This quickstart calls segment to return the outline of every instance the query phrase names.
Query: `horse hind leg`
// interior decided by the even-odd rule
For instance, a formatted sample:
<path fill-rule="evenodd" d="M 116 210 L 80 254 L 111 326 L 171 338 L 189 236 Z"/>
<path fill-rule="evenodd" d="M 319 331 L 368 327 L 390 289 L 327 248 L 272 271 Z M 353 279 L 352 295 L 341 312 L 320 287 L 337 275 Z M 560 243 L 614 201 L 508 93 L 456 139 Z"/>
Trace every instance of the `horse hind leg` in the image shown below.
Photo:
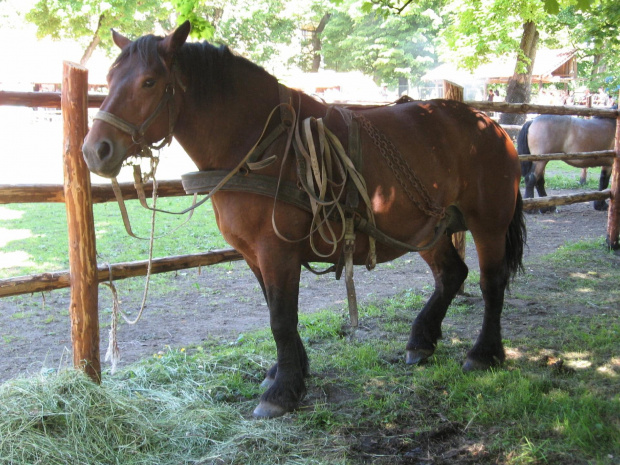
<path fill-rule="evenodd" d="M 528 199 L 530 198 L 534 198 L 534 190 L 537 184 L 537 180 L 536 175 L 533 169 L 527 173 L 523 175 L 525 187 L 524 198 Z"/>
<path fill-rule="evenodd" d="M 599 180 L 599 191 L 605 190 L 609 185 L 611 174 L 611 167 L 604 166 L 601 168 L 601 172 Z M 608 208 L 608 203 L 604 200 L 595 200 L 593 203 L 593 208 L 598 211 L 606 211 Z"/>
<path fill-rule="evenodd" d="M 503 364 L 505 356 L 501 335 L 501 316 L 503 308 L 505 290 L 507 286 L 510 273 L 505 258 L 505 247 L 506 241 L 505 237 L 494 237 L 477 235 L 472 231 L 477 248 L 480 267 L 480 285 L 485 307 L 482 327 L 476 342 L 468 354 L 463 367 L 464 371 L 481 370 Z"/>
<path fill-rule="evenodd" d="M 547 196 L 545 185 L 544 173 L 543 175 L 539 177 L 538 181 L 536 183 L 536 189 L 540 198 L 548 197 Z M 548 207 L 544 207 L 540 209 L 540 213 L 555 213 L 557 210 L 556 206 L 550 206 Z"/>
<path fill-rule="evenodd" d="M 435 282 L 435 288 L 432 295 L 413 323 L 409 339 L 406 348 L 406 364 L 419 364 L 431 357 L 435 350 L 438 341 L 441 337 L 441 325 L 449 306 L 468 274 L 468 269 L 453 245 L 450 236 L 444 236 L 433 249 L 419 253 L 431 269 Z"/>

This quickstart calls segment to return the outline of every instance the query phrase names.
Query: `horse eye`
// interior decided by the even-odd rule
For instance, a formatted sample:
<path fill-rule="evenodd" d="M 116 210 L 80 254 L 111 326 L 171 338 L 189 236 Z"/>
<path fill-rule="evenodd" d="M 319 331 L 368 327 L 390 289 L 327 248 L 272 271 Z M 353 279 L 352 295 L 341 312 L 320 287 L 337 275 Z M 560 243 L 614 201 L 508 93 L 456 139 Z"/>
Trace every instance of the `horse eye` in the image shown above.
<path fill-rule="evenodd" d="M 155 79 L 149 79 L 151 78 L 144 80 L 142 87 L 145 88 L 150 88 L 154 87 L 155 83 L 156 83 Z"/>

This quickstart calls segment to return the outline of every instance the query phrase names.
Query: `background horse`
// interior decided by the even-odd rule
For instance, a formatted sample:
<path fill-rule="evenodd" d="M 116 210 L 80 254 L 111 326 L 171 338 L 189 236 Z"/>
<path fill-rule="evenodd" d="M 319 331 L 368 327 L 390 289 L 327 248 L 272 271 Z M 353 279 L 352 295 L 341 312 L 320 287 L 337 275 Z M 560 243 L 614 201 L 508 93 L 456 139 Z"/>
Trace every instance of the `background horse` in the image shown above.
<path fill-rule="evenodd" d="M 542 115 L 524 124 L 517 137 L 518 154 L 539 154 L 588 152 L 610 150 L 614 149 L 614 143 L 616 127 L 616 120 L 612 118 L 601 118 L 585 119 L 571 116 L 559 115 Z M 525 183 L 525 191 L 524 198 L 534 198 L 534 187 L 540 197 L 546 197 L 544 174 L 548 161 L 522 162 L 522 173 Z M 568 164 L 575 167 L 582 168 L 601 166 L 601 173 L 599 181 L 599 190 L 605 190 L 608 186 L 614 157 L 571 160 L 564 160 Z M 603 200 L 598 200 L 593 202 L 595 210 L 607 210 L 607 203 Z M 555 207 L 541 208 L 541 212 L 555 211 Z"/>
<path fill-rule="evenodd" d="M 435 291 L 413 323 L 406 349 L 406 363 L 420 363 L 431 356 L 441 335 L 441 324 L 449 305 L 469 272 L 451 242 L 451 232 L 470 229 L 478 252 L 484 311 L 481 333 L 466 358 L 464 370 L 483 369 L 503 363 L 505 357 L 499 323 L 508 279 L 521 268 L 525 231 L 519 187 L 520 171 L 516 150 L 504 131 L 484 114 L 456 101 L 439 100 L 399 104 L 365 110 L 355 118 L 364 123 L 360 134 L 364 165 L 359 169 L 365 181 L 370 210 L 379 231 L 409 246 L 430 246 L 420 254 L 433 272 Z M 261 68 L 221 47 L 217 48 L 207 43 L 185 43 L 191 27 L 187 22 L 165 38 L 147 35 L 133 42 L 114 31 L 113 40 L 123 50 L 108 73 L 109 92 L 85 140 L 82 152 L 91 171 L 110 178 L 117 175 L 126 157 L 139 153 L 143 146 L 174 136 L 201 171 L 235 172 L 259 139 L 265 148 L 254 165 L 263 177 L 287 184 L 295 191 L 302 180 L 290 141 L 308 121 L 328 127 L 347 148 L 350 122 L 345 111 L 329 107 L 298 91 L 287 89 Z M 306 392 L 304 377 L 309 375 L 308 357 L 298 331 L 298 299 L 301 264 L 308 262 L 338 263 L 344 246 L 342 239 L 331 245 L 322 232 L 312 228 L 314 215 L 298 205 L 274 200 L 275 195 L 261 195 L 240 190 L 215 192 L 212 202 L 217 224 L 224 238 L 241 253 L 261 285 L 269 310 L 270 323 L 277 350 L 277 364 L 267 372 L 266 389 L 253 415 L 274 418 L 298 407 Z M 356 229 L 353 263 L 366 264 L 372 246 L 368 236 Z M 377 239 L 376 260 L 383 263 L 404 254 L 407 250 Z M 343 230 L 341 222 L 329 220 L 326 224 L 338 234 Z M 357 219 L 370 215 L 361 205 L 354 213 Z M 316 171 L 328 171 L 332 168 L 326 160 Z M 340 179 L 328 184 L 341 185 Z"/>

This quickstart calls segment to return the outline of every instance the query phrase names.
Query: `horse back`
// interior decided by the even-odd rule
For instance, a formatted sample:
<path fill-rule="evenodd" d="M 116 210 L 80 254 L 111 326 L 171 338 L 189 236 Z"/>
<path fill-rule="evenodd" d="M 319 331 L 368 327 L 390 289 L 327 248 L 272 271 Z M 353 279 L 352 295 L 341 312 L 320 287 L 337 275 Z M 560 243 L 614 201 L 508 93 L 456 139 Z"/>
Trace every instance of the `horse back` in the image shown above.
<path fill-rule="evenodd" d="M 398 225 L 399 231 L 390 231 L 398 237 L 411 237 L 416 229 L 424 229 L 422 222 L 432 229 L 438 220 L 421 214 L 402 182 L 412 185 L 419 182 L 435 204 L 441 207 L 457 206 L 469 225 L 481 217 L 498 218 L 497 225 L 510 223 L 517 195 L 520 170 L 516 150 L 508 135 L 485 114 L 457 101 L 445 100 L 406 103 L 366 111 L 362 114 L 389 141 L 386 147 L 378 144 L 367 133 L 362 136 L 364 159 L 363 172 L 377 217 L 378 226 L 387 230 L 395 229 L 394 217 L 408 220 Z M 402 156 L 403 166 L 398 166 L 394 159 Z M 392 219 L 390 223 L 381 220 L 389 215 Z M 412 196 L 418 199 L 421 195 L 414 191 Z"/>
<path fill-rule="evenodd" d="M 513 143 L 503 129 L 485 114 L 461 102 L 449 100 L 432 100 L 426 101 L 405 103 L 364 113 L 378 129 L 397 147 L 413 168 L 423 176 L 433 180 L 433 184 L 452 184 L 462 177 L 482 175 L 486 177 L 488 167 L 492 166 L 500 172 L 512 176 L 518 169 L 518 158 Z M 363 147 L 376 152 L 368 140 Z"/>
<path fill-rule="evenodd" d="M 585 152 L 607 150 L 613 148 L 615 126 L 611 120 L 597 118 L 593 119 L 587 119 L 564 115 L 541 115 L 533 120 L 528 132 L 528 143 L 532 154 Z"/>

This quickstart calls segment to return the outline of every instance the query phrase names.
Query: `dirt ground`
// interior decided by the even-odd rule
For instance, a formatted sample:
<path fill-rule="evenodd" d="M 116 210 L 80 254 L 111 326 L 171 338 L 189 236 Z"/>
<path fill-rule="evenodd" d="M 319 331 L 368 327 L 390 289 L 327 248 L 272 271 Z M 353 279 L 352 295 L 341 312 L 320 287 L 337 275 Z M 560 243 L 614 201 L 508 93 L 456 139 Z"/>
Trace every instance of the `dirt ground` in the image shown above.
<path fill-rule="evenodd" d="M 150 298 L 141 322 L 134 326 L 121 324 L 118 336 L 122 359 L 121 366 L 172 347 L 192 346 L 212 337 L 233 341 L 246 331 L 268 326 L 268 311 L 258 284 L 244 262 L 235 262 L 232 266 L 203 269 L 201 275 L 195 270 L 186 270 L 175 275 L 173 291 L 158 299 Z M 68 316 L 68 291 L 56 291 L 50 293 L 0 299 L 0 382 L 16 376 L 54 371 L 71 363 L 70 323 Z M 602 239 L 606 232 L 607 213 L 594 211 L 588 203 L 560 207 L 556 214 L 527 215 L 528 243 L 524 259 L 527 272 L 536 279 L 546 271 L 528 265 L 537 257 L 552 252 L 568 241 Z M 379 266 L 372 273 L 359 266 L 354 273 L 359 303 L 366 303 L 387 298 L 409 289 L 426 292 L 431 289 L 432 279 L 426 264 L 415 254 L 407 254 L 399 259 Z M 306 313 L 326 308 L 341 310 L 346 307 L 345 281 L 336 281 L 332 275 L 317 277 L 303 270 L 300 294 L 300 311 Z M 100 289 L 100 316 L 102 361 L 108 342 L 108 330 L 111 304 L 109 293 L 103 285 Z M 134 309 L 140 304 L 141 292 L 121 296 L 123 308 Z M 517 333 L 522 322 L 511 321 L 504 319 L 505 338 Z M 478 267 L 474 247 L 468 247 L 466 262 L 472 271 Z M 519 307 L 518 299 L 508 295 L 508 300 Z M 549 195 L 556 195 L 563 192 L 555 191 Z"/>

